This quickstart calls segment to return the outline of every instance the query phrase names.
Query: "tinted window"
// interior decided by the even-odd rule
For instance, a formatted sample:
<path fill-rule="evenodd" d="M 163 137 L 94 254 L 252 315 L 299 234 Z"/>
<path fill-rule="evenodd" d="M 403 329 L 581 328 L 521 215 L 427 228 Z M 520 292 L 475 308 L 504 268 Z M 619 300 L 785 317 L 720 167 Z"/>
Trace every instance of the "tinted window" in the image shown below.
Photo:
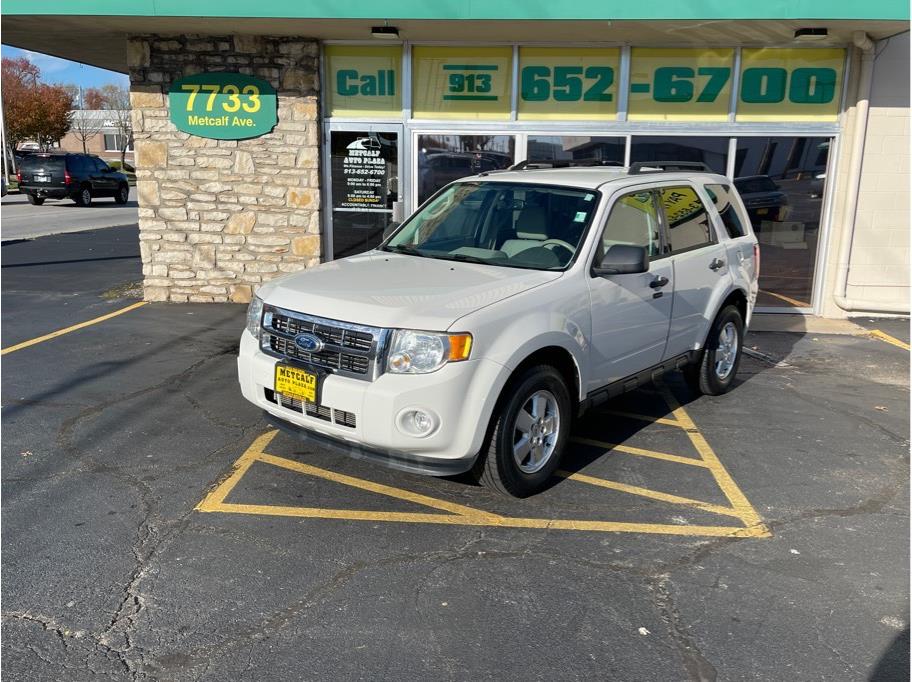
<path fill-rule="evenodd" d="M 108 168 L 108 165 L 101 159 L 97 157 L 89 157 L 94 166 L 97 171 L 103 171 Z"/>
<path fill-rule="evenodd" d="M 651 257 L 660 254 L 660 232 L 658 215 L 653 193 L 649 191 L 629 194 L 622 197 L 613 205 L 602 234 L 597 255 L 597 263 L 611 246 L 618 244 L 646 247 Z"/>
<path fill-rule="evenodd" d="M 724 225 L 728 234 L 732 238 L 738 238 L 746 235 L 746 230 L 733 204 L 730 187 L 726 185 L 705 185 L 707 191 L 722 219 Z"/>
<path fill-rule="evenodd" d="M 675 253 L 689 250 L 712 243 L 713 241 L 708 212 L 694 189 L 688 186 L 665 187 L 660 190 L 660 200 L 665 216 L 667 228 L 666 252 Z"/>
<path fill-rule="evenodd" d="M 53 156 L 36 154 L 23 157 L 19 164 L 20 170 L 30 172 L 38 170 L 58 171 L 63 172 L 63 156 Z"/>
<path fill-rule="evenodd" d="M 76 155 L 68 157 L 67 165 L 70 171 L 76 173 L 85 173 L 90 172 L 95 169 L 87 167 L 86 160 L 85 162 L 86 157 Z"/>

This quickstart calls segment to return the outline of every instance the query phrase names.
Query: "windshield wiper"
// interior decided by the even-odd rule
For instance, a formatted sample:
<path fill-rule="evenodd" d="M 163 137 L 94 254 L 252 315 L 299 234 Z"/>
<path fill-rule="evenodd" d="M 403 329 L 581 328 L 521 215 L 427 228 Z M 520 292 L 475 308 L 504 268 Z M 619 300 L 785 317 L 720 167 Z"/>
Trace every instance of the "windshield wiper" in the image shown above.
<path fill-rule="evenodd" d="M 412 255 L 422 257 L 427 257 L 424 253 L 414 247 L 406 245 L 387 245 L 382 248 L 383 251 Z"/>
<path fill-rule="evenodd" d="M 491 265 L 495 265 L 499 263 L 492 259 L 486 259 L 471 255 L 452 253 L 448 253 L 444 256 L 439 256 L 439 258 L 446 260 L 454 260 L 463 262 L 467 262 Z"/>

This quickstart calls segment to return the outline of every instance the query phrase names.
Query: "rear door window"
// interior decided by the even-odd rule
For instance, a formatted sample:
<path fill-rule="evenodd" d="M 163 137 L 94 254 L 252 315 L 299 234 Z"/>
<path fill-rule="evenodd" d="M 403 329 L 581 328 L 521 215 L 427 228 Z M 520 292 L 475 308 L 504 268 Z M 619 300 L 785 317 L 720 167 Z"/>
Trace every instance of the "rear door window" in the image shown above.
<path fill-rule="evenodd" d="M 665 218 L 666 236 L 666 253 L 675 254 L 700 248 L 715 243 L 709 213 L 694 188 L 689 186 L 663 187 L 659 190 L 660 202 Z"/>
<path fill-rule="evenodd" d="M 19 164 L 19 169 L 23 174 L 27 173 L 31 174 L 38 173 L 56 173 L 63 174 L 64 166 L 64 157 L 47 155 L 34 154 L 25 156 Z"/>
<path fill-rule="evenodd" d="M 744 224 L 739 216 L 733 200 L 732 190 L 729 185 L 710 184 L 704 186 L 714 203 L 715 207 L 719 213 L 727 233 L 733 239 L 745 236 L 747 233 Z"/>

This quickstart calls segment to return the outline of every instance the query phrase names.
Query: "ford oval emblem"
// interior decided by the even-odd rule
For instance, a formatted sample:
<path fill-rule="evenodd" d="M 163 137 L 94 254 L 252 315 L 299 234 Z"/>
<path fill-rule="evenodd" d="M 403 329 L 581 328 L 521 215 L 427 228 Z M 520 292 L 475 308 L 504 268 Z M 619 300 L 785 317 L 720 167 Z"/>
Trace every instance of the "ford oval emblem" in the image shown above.
<path fill-rule="evenodd" d="M 314 335 L 309 333 L 303 333 L 295 337 L 294 340 L 295 345 L 302 350 L 312 353 L 316 353 L 322 351 L 324 347 L 324 343 L 321 339 Z"/>

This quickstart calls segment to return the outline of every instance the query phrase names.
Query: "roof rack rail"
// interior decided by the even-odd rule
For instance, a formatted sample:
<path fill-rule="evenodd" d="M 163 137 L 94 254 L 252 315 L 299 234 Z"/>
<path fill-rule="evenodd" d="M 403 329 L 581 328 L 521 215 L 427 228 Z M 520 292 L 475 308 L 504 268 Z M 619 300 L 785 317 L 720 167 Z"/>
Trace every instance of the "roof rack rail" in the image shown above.
<path fill-rule="evenodd" d="M 597 159 L 556 159 L 558 160 L 534 161 L 524 160 L 510 167 L 509 170 L 526 170 L 556 168 L 581 167 L 623 167 L 622 162 Z"/>
<path fill-rule="evenodd" d="M 707 172 L 711 173 L 714 172 L 708 165 L 702 162 L 674 161 L 651 161 L 647 162 L 635 162 L 630 164 L 628 171 L 630 175 L 637 174 L 659 172 L 688 171 Z"/>

